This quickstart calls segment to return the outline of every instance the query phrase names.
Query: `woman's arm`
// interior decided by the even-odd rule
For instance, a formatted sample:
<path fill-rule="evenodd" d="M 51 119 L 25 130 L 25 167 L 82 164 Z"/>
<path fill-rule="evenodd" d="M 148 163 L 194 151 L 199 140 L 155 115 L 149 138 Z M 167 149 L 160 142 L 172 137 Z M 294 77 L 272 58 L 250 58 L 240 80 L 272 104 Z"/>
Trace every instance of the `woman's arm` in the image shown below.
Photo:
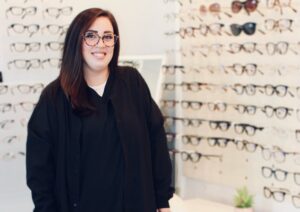
<path fill-rule="evenodd" d="M 155 195 L 157 207 L 162 212 L 164 212 L 165 208 L 169 208 L 168 200 L 173 196 L 174 190 L 171 186 L 172 178 L 172 169 L 171 162 L 168 151 L 166 135 L 164 128 L 164 120 L 161 112 L 157 105 L 154 101 L 151 96 L 150 91 L 146 83 L 140 74 L 136 70 L 137 74 L 138 84 L 138 88 L 140 92 L 139 98 L 141 98 L 144 104 L 145 111 L 147 119 L 148 126 L 151 145 L 152 164 L 153 176 L 155 191 Z"/>
<path fill-rule="evenodd" d="M 52 136 L 49 124 L 49 112 L 48 108 L 50 103 L 47 99 L 47 97 L 44 92 L 43 92 L 32 114 L 28 124 L 28 131 L 26 149 L 26 168 L 27 186 L 31 189 L 33 202 L 35 206 L 34 212 L 57 212 L 55 204 L 54 191 L 54 184 L 55 172 L 53 158 L 53 148 L 51 140 Z"/>
<path fill-rule="evenodd" d="M 168 208 L 169 206 L 168 200 L 173 196 L 174 190 L 171 186 L 172 178 L 172 169 L 171 162 L 168 150 L 165 130 L 163 125 L 164 121 L 163 122 L 163 117 L 158 107 L 155 102 L 151 98 L 151 107 L 148 119 L 149 127 L 149 133 L 151 141 L 152 163 L 154 178 L 157 208 Z"/>

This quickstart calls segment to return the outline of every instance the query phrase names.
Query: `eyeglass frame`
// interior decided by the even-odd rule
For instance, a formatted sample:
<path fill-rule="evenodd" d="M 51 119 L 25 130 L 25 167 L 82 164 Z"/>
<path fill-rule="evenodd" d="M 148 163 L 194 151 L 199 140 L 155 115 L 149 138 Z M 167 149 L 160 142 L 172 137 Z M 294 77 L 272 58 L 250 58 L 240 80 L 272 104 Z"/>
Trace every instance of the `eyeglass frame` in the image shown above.
<path fill-rule="evenodd" d="M 266 3 L 267 8 L 273 9 L 274 7 L 278 6 L 280 9 L 280 14 L 283 15 L 283 7 L 288 7 L 295 13 L 297 13 L 297 9 L 296 9 L 293 7 L 292 7 L 291 3 L 292 5 L 292 0 L 288 0 L 288 4 L 283 4 L 279 1 L 281 0 L 274 0 L 273 5 L 272 3 L 272 7 L 269 3 L 270 0 L 267 0 Z"/>
<path fill-rule="evenodd" d="M 295 184 L 300 185 L 300 182 L 297 181 L 297 176 L 300 176 L 300 173 L 298 172 L 292 172 L 281 169 L 275 168 L 264 166 L 262 166 L 261 169 L 262 176 L 264 176 L 266 178 L 271 178 L 273 175 L 275 179 L 282 182 L 286 180 L 288 176 L 289 175 L 293 175 L 294 180 Z M 281 180 L 279 176 L 276 175 L 280 172 L 284 174 L 284 176 Z M 263 171 L 265 170 L 270 171 L 270 173 L 268 176 L 267 173 Z"/>
<path fill-rule="evenodd" d="M 32 52 L 36 52 L 40 50 L 41 44 L 40 42 L 32 42 L 28 43 L 24 42 L 14 42 L 16 43 L 11 43 L 10 46 L 10 51 L 13 52 L 13 51 L 18 52 L 27 52 L 25 51 Z M 19 50 L 17 47 L 17 45 L 24 45 L 21 47 L 25 47 L 21 49 L 23 50 Z"/>
<path fill-rule="evenodd" d="M 84 41 L 87 46 L 94 47 L 98 45 L 100 40 L 101 39 L 106 48 L 107 47 L 111 47 L 115 46 L 115 45 L 117 42 L 119 38 L 119 36 L 115 34 L 111 33 L 113 36 L 114 41 L 114 45 L 110 46 L 107 46 L 105 43 L 103 37 L 104 39 L 105 34 L 102 36 L 101 36 L 97 33 L 98 32 L 93 30 L 89 30 L 85 32 L 81 35 Z M 86 40 L 85 37 L 85 33 L 87 32 L 92 32 L 97 36 L 98 40 L 96 44 L 94 45 L 89 45 Z"/>
<path fill-rule="evenodd" d="M 269 199 L 270 198 L 272 197 L 275 201 L 279 202 L 283 202 L 285 200 L 285 196 L 290 194 L 294 207 L 299 208 L 298 204 L 297 206 L 295 200 L 296 198 L 300 199 L 300 195 L 295 195 L 291 194 L 290 190 L 283 188 L 272 188 L 265 186 L 264 185 L 263 192 L 265 197 Z M 280 193 L 282 195 L 282 199 L 276 199 L 276 197 L 274 193 Z M 265 193 L 268 192 L 270 193 Z"/>
<path fill-rule="evenodd" d="M 21 16 L 21 19 L 23 19 L 27 16 L 25 15 L 36 15 L 37 11 L 37 7 L 33 6 L 29 7 L 24 7 L 13 6 L 9 7 L 6 11 L 6 18 L 8 18 L 8 13 L 10 13 L 14 16 Z M 18 9 L 22 10 L 21 13 L 22 14 L 15 14 L 13 13 L 13 9 Z M 31 11 L 29 10 L 32 10 L 32 14 L 30 13 Z"/>

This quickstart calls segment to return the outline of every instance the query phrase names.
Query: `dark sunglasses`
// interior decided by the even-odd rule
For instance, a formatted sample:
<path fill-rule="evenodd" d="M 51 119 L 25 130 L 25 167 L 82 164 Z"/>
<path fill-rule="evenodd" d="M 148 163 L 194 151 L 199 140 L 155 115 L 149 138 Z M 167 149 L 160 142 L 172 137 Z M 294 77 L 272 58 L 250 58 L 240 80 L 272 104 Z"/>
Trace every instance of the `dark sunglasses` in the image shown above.
<path fill-rule="evenodd" d="M 232 24 L 230 25 L 231 31 L 234 36 L 238 36 L 243 31 L 248 35 L 253 35 L 255 33 L 256 29 L 256 23 L 252 22 L 248 22 L 242 25 L 236 24 Z"/>

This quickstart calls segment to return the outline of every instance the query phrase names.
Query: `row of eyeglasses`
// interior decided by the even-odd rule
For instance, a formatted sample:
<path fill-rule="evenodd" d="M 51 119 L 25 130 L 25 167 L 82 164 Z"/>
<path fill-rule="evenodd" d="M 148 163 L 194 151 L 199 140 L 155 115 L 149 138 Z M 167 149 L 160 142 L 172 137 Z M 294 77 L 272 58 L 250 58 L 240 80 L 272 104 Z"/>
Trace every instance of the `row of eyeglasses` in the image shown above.
<path fill-rule="evenodd" d="M 197 0 L 162 0 L 165 2 L 163 3 L 176 2 L 182 7 L 186 6 L 190 7 L 190 5 L 194 6 L 194 10 L 197 10 L 200 16 L 205 16 L 208 14 L 210 14 L 220 19 L 221 15 L 225 15 L 231 19 L 232 15 L 240 12 L 243 8 L 248 15 L 252 13 L 256 12 L 261 16 L 265 16 L 263 12 L 261 12 L 258 8 L 259 3 L 263 2 L 264 1 L 256 0 L 248 0 L 242 1 L 236 0 L 232 1 L 230 6 L 222 6 L 217 2 L 212 3 L 208 5 L 203 4 L 199 5 Z M 282 16 L 284 9 L 285 8 L 286 8 L 295 13 L 299 12 L 298 11 L 293 5 L 293 0 L 264 0 L 265 4 L 259 7 L 263 8 L 275 10 L 279 10 L 279 11 Z M 228 12 L 230 11 L 224 11 L 225 8 L 227 10 L 228 9 L 226 8 L 231 9 L 231 13 Z"/>
<path fill-rule="evenodd" d="M 244 95 L 253 96 L 259 93 L 263 95 L 270 96 L 284 97 L 288 95 L 293 98 L 296 97 L 300 98 L 300 86 L 290 86 L 281 84 L 277 85 L 267 84 L 263 85 L 251 84 L 243 84 L 239 83 L 231 84 L 219 84 L 202 82 L 198 82 L 194 81 L 195 82 L 187 82 L 175 83 L 171 82 L 167 83 L 163 83 L 163 89 L 167 91 L 175 91 L 175 89 L 180 87 L 185 92 L 193 91 L 191 92 L 209 91 L 211 92 L 220 91 L 224 93 L 228 93 L 233 90 L 235 94 L 240 95 Z"/>
<path fill-rule="evenodd" d="M 181 141 L 185 145 L 199 146 L 202 142 L 206 141 L 206 142 L 210 147 L 214 147 L 227 148 L 230 143 L 235 146 L 237 150 L 241 151 L 245 151 L 249 153 L 254 153 L 258 150 L 260 150 L 262 155 L 263 159 L 268 161 L 272 158 L 278 163 L 285 163 L 287 156 L 293 157 L 294 161 L 296 165 L 300 165 L 300 152 L 286 151 L 279 147 L 280 146 L 275 146 L 269 147 L 255 142 L 249 141 L 245 139 L 237 139 L 225 137 L 208 137 L 204 136 L 192 135 L 187 134 L 181 135 L 171 133 L 167 133 L 168 138 L 168 142 L 174 142 Z"/>
<path fill-rule="evenodd" d="M 203 124 L 206 124 L 212 131 L 227 132 L 230 130 L 235 133 L 240 135 L 255 136 L 257 131 L 262 132 L 270 133 L 278 136 L 278 138 L 283 139 L 296 138 L 296 141 L 300 142 L 300 129 L 283 129 L 282 127 L 268 126 L 260 126 L 254 125 L 249 123 L 241 122 L 240 123 L 226 120 L 213 120 L 198 118 L 179 117 L 173 116 L 164 116 L 165 120 L 164 126 L 168 129 L 170 129 L 175 126 L 179 122 L 184 127 L 193 127 L 191 128 L 207 127 Z"/>
<path fill-rule="evenodd" d="M 205 123 L 208 125 L 211 130 L 217 130 L 221 131 L 226 132 L 230 129 L 233 128 L 235 133 L 240 134 L 244 134 L 248 136 L 255 136 L 257 131 L 261 132 L 265 130 L 266 127 L 259 126 L 251 124 L 245 123 L 236 123 L 231 121 L 223 120 L 211 120 L 200 118 L 174 117 L 176 116 L 164 116 L 165 124 L 166 127 L 174 126 L 179 120 L 183 126 L 188 127 L 192 127 L 197 128 L 201 126 Z"/>
<path fill-rule="evenodd" d="M 16 3 L 18 3 L 16 2 L 25 4 L 32 1 L 32 0 L 3 0 L 7 3 L 13 3 L 11 2 Z M 53 0 L 40 0 L 41 2 L 45 2 L 49 1 L 53 2 Z M 57 2 L 62 3 L 66 0 L 56 0 Z M 34 1 L 36 0 L 33 0 Z"/>
<path fill-rule="evenodd" d="M 161 108 L 175 108 L 178 104 L 184 109 L 190 109 L 198 111 L 204 108 L 205 105 L 209 111 L 216 112 L 220 112 L 224 113 L 230 108 L 237 112 L 240 114 L 245 114 L 253 116 L 257 114 L 257 111 L 259 111 L 266 115 L 267 118 L 275 117 L 282 120 L 293 114 L 294 112 L 297 117 L 298 121 L 300 121 L 300 109 L 298 108 L 296 109 L 288 107 L 282 106 L 276 107 L 269 105 L 260 106 L 253 104 L 236 104 L 228 103 L 220 101 L 211 102 L 197 101 L 191 101 L 183 100 L 179 101 L 175 100 L 171 100 L 161 99 L 160 104 Z"/>
<path fill-rule="evenodd" d="M 39 9 L 35 6 L 23 7 L 16 6 L 12 6 L 7 9 L 6 10 L 5 15 L 6 13 L 6 18 L 15 17 L 17 17 L 23 19 L 27 17 L 33 16 L 37 14 L 38 10 Z M 53 18 L 57 19 L 62 16 L 69 16 L 71 15 L 73 11 L 73 7 L 69 6 L 65 6 L 67 7 L 60 7 L 62 8 L 55 7 L 51 7 L 45 8 L 42 12 L 44 18 L 50 17 Z"/>
<path fill-rule="evenodd" d="M 9 47 L 11 52 L 21 52 L 19 53 L 28 52 L 37 52 L 41 50 L 41 46 L 44 46 L 44 48 L 47 52 L 48 50 L 55 51 L 61 51 L 63 48 L 63 42 L 53 41 L 49 41 L 43 44 L 40 42 L 15 42 L 10 44 Z"/>
<path fill-rule="evenodd" d="M 34 58 L 30 59 L 15 59 L 11 61 L 8 62 L 7 66 L 9 70 L 13 68 L 18 69 L 28 70 L 35 69 L 41 69 L 45 68 L 45 64 L 46 65 L 49 67 L 55 68 L 59 68 L 61 64 L 62 59 L 60 58 L 49 58 L 43 59 Z"/>
<path fill-rule="evenodd" d="M 21 111 L 20 109 L 25 112 L 32 112 L 36 105 L 36 103 L 35 102 L 27 101 L 21 101 L 23 102 L 13 103 L 0 103 L 0 113 L 16 112 L 20 110 Z"/>
<path fill-rule="evenodd" d="M 254 76 L 258 75 L 265 76 L 271 75 L 272 76 L 276 75 L 280 76 L 284 76 L 289 74 L 298 73 L 300 69 L 300 65 L 296 66 L 288 65 L 263 64 L 249 63 L 244 64 L 238 63 L 234 63 L 231 65 L 222 65 L 224 64 L 216 65 L 209 65 L 205 66 L 201 65 L 197 66 L 195 65 L 191 65 L 187 67 L 180 65 L 171 64 L 162 66 L 162 71 L 164 74 L 173 75 L 177 72 L 184 74 L 195 73 L 199 74 L 203 73 L 208 74 L 223 74 L 228 75 L 233 74 L 237 76 Z M 177 51 L 182 51 L 181 49 Z"/>
<path fill-rule="evenodd" d="M 14 85 L 0 84 L 0 97 L 1 95 L 12 94 L 12 95 L 19 94 L 40 94 L 43 89 L 44 89 L 45 85 L 46 84 L 40 83 L 36 83 L 34 84 L 20 84 Z"/>
<path fill-rule="evenodd" d="M 225 29 L 225 24 L 217 22 L 208 24 L 205 23 L 197 24 L 197 26 L 190 26 L 180 27 L 178 30 L 166 32 L 165 35 L 170 36 L 174 35 L 178 35 L 182 38 L 203 36 L 207 36 L 208 34 L 216 36 L 221 36 L 225 34 L 229 36 L 239 36 L 243 31 L 247 35 L 254 35 L 257 30 L 260 34 L 265 35 L 269 34 L 266 32 L 277 32 L 282 33 L 287 31 L 289 32 L 293 32 L 293 26 L 294 20 L 285 18 L 279 19 L 273 19 L 269 18 L 264 20 L 263 24 L 254 22 L 247 22 L 240 24 L 236 23 L 228 24 L 230 32 Z M 259 28 L 256 26 L 260 26 Z"/>
<path fill-rule="evenodd" d="M 299 55 L 300 49 L 300 42 L 292 42 L 280 41 L 276 42 L 272 42 L 260 43 L 255 42 L 235 43 L 237 42 L 225 44 L 218 43 L 208 44 L 192 45 L 189 47 L 182 48 L 179 50 L 172 50 L 168 52 L 180 53 L 183 58 L 203 57 L 207 57 L 211 54 L 214 54 L 218 56 L 225 55 L 226 53 L 233 54 L 238 54 L 243 53 L 250 54 L 267 55 L 271 56 L 278 55 L 286 55 L 290 53 L 293 53 L 288 55 Z"/>
<path fill-rule="evenodd" d="M 258 146 L 262 151 L 270 149 L 258 143 L 244 139 L 221 137 L 201 136 L 193 134 L 179 134 L 171 132 L 167 132 L 166 134 L 168 143 L 172 143 L 177 141 L 181 141 L 183 144 L 187 145 L 198 146 L 202 141 L 206 140 L 209 146 L 217 146 L 222 148 L 226 148 L 229 142 L 235 144 L 237 149 L 241 151 L 246 151 L 250 153 L 252 153 L 256 151 Z M 296 130 L 296 136 L 298 140 L 296 141 L 300 142 L 300 130 Z M 265 154 L 264 158 L 267 160 L 270 158 L 266 156 L 270 154 Z M 283 162 L 282 160 L 278 159 L 278 161 L 282 161 Z"/>
<path fill-rule="evenodd" d="M 22 37 L 24 33 L 28 33 L 29 37 L 31 37 L 39 32 L 40 32 L 43 34 L 47 33 L 50 35 L 59 35 L 60 37 L 66 34 L 68 27 L 69 29 L 69 24 L 62 25 L 54 24 L 48 24 L 44 26 L 42 26 L 38 24 L 28 24 L 14 23 L 10 25 L 9 25 L 7 29 L 7 34 L 10 35 L 11 35 L 12 32 L 18 35 L 22 35 Z"/>

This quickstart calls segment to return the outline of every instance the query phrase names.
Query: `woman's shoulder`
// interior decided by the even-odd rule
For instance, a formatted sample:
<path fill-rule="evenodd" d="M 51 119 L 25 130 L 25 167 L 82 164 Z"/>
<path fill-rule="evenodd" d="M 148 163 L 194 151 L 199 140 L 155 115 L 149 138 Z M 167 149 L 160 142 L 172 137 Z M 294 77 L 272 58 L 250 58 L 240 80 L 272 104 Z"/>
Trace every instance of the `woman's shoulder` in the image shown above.
<path fill-rule="evenodd" d="M 130 83 L 135 82 L 140 83 L 144 81 L 144 80 L 140 73 L 136 68 L 129 66 L 118 66 L 116 73 L 117 76 L 126 81 L 129 81 Z"/>
<path fill-rule="evenodd" d="M 41 98 L 44 98 L 49 100 L 53 99 L 52 100 L 57 98 L 58 97 L 63 93 L 62 90 L 61 86 L 60 85 L 59 79 L 56 79 L 54 80 L 47 85 L 46 85 L 41 94 Z"/>
<path fill-rule="evenodd" d="M 117 75 L 121 76 L 122 77 L 133 77 L 137 74 L 138 70 L 136 68 L 129 66 L 118 66 L 117 71 L 116 70 Z"/>

